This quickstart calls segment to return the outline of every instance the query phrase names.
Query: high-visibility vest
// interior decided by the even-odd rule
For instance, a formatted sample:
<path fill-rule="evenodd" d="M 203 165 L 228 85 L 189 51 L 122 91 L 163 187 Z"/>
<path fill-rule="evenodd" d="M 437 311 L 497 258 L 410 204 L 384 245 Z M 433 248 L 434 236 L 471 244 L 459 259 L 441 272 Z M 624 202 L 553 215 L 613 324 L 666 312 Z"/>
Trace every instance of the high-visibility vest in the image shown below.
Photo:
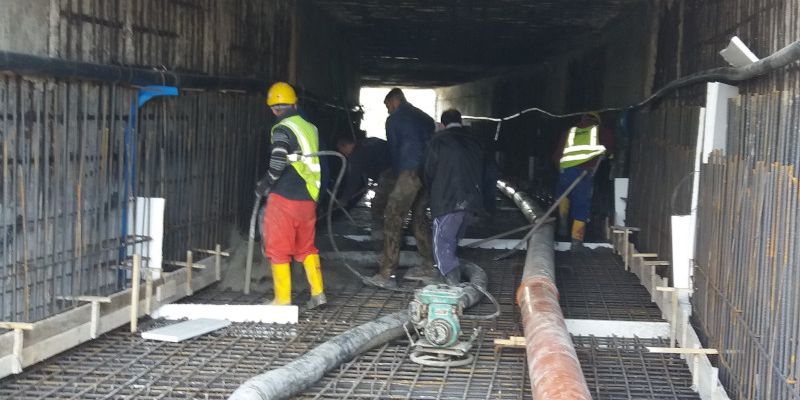
<path fill-rule="evenodd" d="M 318 141 L 318 132 L 316 127 L 298 115 L 295 115 L 284 119 L 272 127 L 271 136 L 277 127 L 282 126 L 292 132 L 295 136 L 301 148 L 302 155 L 306 155 L 317 152 L 319 148 Z M 321 183 L 321 170 L 319 157 L 309 157 L 305 156 L 301 157 L 296 154 L 289 154 L 290 165 L 297 171 L 300 176 L 306 183 L 307 190 L 314 201 L 318 199 Z"/>
<path fill-rule="evenodd" d="M 563 154 L 560 160 L 560 168 L 563 169 L 576 166 L 584 163 L 604 153 L 606 149 L 603 145 L 599 144 L 598 137 L 598 133 L 599 127 L 595 125 L 583 128 L 572 127 L 569 132 L 564 148 Z"/>

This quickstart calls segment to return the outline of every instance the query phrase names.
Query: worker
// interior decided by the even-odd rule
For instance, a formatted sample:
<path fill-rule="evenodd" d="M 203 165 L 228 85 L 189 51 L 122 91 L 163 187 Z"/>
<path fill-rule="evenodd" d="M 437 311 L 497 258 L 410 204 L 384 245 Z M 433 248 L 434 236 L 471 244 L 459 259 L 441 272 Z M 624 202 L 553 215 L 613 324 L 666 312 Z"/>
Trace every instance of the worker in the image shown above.
<path fill-rule="evenodd" d="M 478 213 L 483 211 L 482 183 L 483 175 L 483 151 L 478 139 L 463 126 L 460 112 L 453 108 L 442 113 L 441 121 L 445 129 L 435 134 L 429 145 L 424 168 L 425 181 L 430 193 L 431 214 L 433 218 L 433 251 L 435 264 L 448 285 L 455 285 L 461 282 L 461 269 L 456 253 L 459 239 L 463 237 L 465 229 Z"/>
<path fill-rule="evenodd" d="M 593 174 L 600 159 L 613 145 L 613 137 L 609 129 L 602 128 L 600 115 L 596 112 L 591 112 L 581 116 L 580 122 L 562 135 L 554 153 L 553 158 L 560 171 L 556 196 L 560 197 L 566 190 L 584 171 L 588 173 L 559 205 L 559 225 L 558 234 L 563 237 L 570 236 L 573 250 L 579 250 L 583 248 L 586 226 L 590 219 L 591 203 L 593 188 Z M 568 234 L 570 217 L 573 219 L 571 232 Z"/>
<path fill-rule="evenodd" d="M 344 136 L 337 139 L 337 150 L 347 158 L 347 170 L 342 184 L 342 188 L 338 196 L 340 204 L 347 205 L 361 198 L 362 190 L 366 188 L 366 184 L 368 179 L 376 183 L 375 194 L 371 201 L 371 239 L 383 241 L 383 234 L 384 212 L 388 195 L 388 189 L 394 186 L 394 177 L 392 173 L 388 141 L 373 137 L 363 138 L 357 142 L 350 136 Z"/>
<path fill-rule="evenodd" d="M 401 88 L 392 88 L 383 101 L 389 114 L 386 121 L 386 134 L 389 147 L 393 175 L 397 177 L 389 193 L 384 214 L 384 245 L 378 273 L 366 280 L 373 285 L 392 288 L 397 286 L 395 274 L 398 265 L 404 220 L 408 212 L 412 210 L 412 227 L 422 263 L 407 271 L 405 278 L 425 279 L 438 277 L 438 272 L 433 267 L 431 231 L 429 222 L 426 216 L 427 199 L 420 176 L 426 145 L 435 128 L 434 120 L 422 111 L 407 102 Z"/>
<path fill-rule="evenodd" d="M 266 102 L 277 119 L 271 130 L 272 147 L 268 171 L 265 177 L 259 181 L 256 189 L 259 194 L 269 195 L 263 219 L 263 239 L 265 254 L 271 264 L 275 295 L 270 305 L 291 305 L 291 258 L 302 262 L 311 291 L 311 298 L 305 306 L 310 309 L 326 303 L 319 254 L 315 244 L 316 202 L 319 198 L 321 173 L 318 157 L 304 156 L 318 151 L 318 133 L 316 127 L 297 114 L 297 97 L 293 88 L 285 82 L 277 82 L 270 87 Z"/>

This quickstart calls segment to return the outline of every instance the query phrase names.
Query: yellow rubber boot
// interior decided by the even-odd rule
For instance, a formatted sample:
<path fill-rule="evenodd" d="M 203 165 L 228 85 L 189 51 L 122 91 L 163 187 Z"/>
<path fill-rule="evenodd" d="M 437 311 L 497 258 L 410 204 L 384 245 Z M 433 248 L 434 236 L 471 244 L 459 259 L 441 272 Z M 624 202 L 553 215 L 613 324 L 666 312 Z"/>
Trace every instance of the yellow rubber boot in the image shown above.
<path fill-rule="evenodd" d="M 577 250 L 583 247 L 583 243 L 585 232 L 586 222 L 577 220 L 573 221 L 571 234 L 572 242 L 572 249 Z"/>
<path fill-rule="evenodd" d="M 568 198 L 565 198 L 560 201 L 558 208 L 559 210 L 559 216 L 558 235 L 565 238 L 568 234 L 569 220 L 569 212 L 570 202 Z"/>
<path fill-rule="evenodd" d="M 269 304 L 272 305 L 291 305 L 291 272 L 289 263 L 281 263 L 279 264 L 272 264 L 272 269 L 275 297 Z"/>
<path fill-rule="evenodd" d="M 318 254 L 310 254 L 303 261 L 304 267 L 309 285 L 311 289 L 311 297 L 306 306 L 307 309 L 312 309 L 327 302 L 324 292 L 323 283 L 323 279 L 321 271 L 321 266 L 320 259 Z"/>

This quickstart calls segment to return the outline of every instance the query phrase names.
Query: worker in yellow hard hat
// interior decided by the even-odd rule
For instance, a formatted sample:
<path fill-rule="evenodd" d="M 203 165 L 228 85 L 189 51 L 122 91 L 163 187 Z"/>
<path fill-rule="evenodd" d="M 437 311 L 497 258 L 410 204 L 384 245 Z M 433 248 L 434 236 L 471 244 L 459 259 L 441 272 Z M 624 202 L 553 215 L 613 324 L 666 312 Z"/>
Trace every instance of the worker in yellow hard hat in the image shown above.
<path fill-rule="evenodd" d="M 277 82 L 270 87 L 266 102 L 277 119 L 271 130 L 272 149 L 270 155 L 269 170 L 256 187 L 257 192 L 268 197 L 263 219 L 263 239 L 266 258 L 271 262 L 275 295 L 270 305 L 291 305 L 291 275 L 290 264 L 293 258 L 303 264 L 311 290 L 311 296 L 306 308 L 313 308 L 326 303 L 319 254 L 315 244 L 316 203 L 318 199 L 321 185 L 321 171 L 319 157 L 309 155 L 319 150 L 318 129 L 299 115 L 297 111 L 297 96 L 294 89 L 286 82 Z"/>
<path fill-rule="evenodd" d="M 556 196 L 561 196 L 566 190 L 585 170 L 589 172 L 559 205 L 559 223 L 558 234 L 563 237 L 570 236 L 572 243 L 572 249 L 577 250 L 583 247 L 586 226 L 590 219 L 593 187 L 593 175 L 600 156 L 613 151 L 613 136 L 610 130 L 603 127 L 599 112 L 590 112 L 581 116 L 579 123 L 568 130 L 562 137 L 554 152 L 553 159 L 561 172 L 559 178 Z M 570 216 L 572 220 L 571 232 L 569 228 Z"/>

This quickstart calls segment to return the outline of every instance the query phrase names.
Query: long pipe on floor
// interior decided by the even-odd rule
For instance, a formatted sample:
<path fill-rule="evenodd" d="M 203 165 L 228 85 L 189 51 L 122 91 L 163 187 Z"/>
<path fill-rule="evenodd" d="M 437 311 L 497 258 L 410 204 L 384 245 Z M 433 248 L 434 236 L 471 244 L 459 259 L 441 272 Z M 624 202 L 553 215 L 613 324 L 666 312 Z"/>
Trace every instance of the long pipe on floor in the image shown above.
<path fill-rule="evenodd" d="M 554 240 L 554 227 L 551 222 L 540 227 L 529 240 L 522 279 L 517 292 L 517 301 L 521 311 L 526 347 L 529 374 L 534 399 L 555 400 L 559 399 L 582 400 L 591 400 L 591 396 L 570 336 L 568 332 L 558 300 L 558 292 L 555 283 Z M 516 190 L 504 181 L 498 181 L 498 189 L 513 200 L 531 222 L 543 212 L 529 196 Z"/>
<path fill-rule="evenodd" d="M 292 397 L 321 379 L 328 372 L 334 369 L 342 363 L 370 349 L 404 335 L 404 328 L 410 321 L 406 311 L 398 311 L 353 328 L 331 339 L 284 366 L 254 377 L 245 382 L 230 396 L 228 400 L 249 400 L 282 399 Z M 465 262 L 463 272 L 471 283 L 485 290 L 488 282 L 486 273 L 474 263 Z M 482 295 L 475 287 L 466 286 L 463 300 L 466 308 L 473 306 L 481 299 Z"/>

